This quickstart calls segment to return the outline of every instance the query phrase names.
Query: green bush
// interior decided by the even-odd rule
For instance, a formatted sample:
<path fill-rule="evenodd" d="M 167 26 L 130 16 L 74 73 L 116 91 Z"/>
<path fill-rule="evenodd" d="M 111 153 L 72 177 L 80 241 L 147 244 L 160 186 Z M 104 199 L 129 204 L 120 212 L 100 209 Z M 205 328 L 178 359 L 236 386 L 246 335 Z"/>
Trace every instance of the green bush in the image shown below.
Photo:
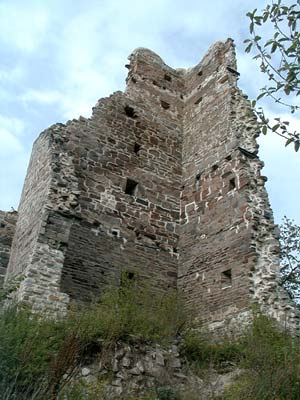
<path fill-rule="evenodd" d="M 140 342 L 170 344 L 180 335 L 182 344 L 181 350 L 189 365 L 195 366 L 197 371 L 211 368 L 219 370 L 230 361 L 240 368 L 242 372 L 224 396 L 225 400 L 300 400 L 300 339 L 292 337 L 280 330 L 272 320 L 260 315 L 255 316 L 253 323 L 248 332 L 238 340 L 234 341 L 213 342 L 209 336 L 195 330 L 186 318 L 181 301 L 176 293 L 172 291 L 164 295 L 156 295 L 150 290 L 129 282 L 120 288 L 109 288 L 103 295 L 100 300 L 81 309 L 72 309 L 64 320 L 44 320 L 24 309 L 17 310 L 14 306 L 0 310 L 0 400 L 44 400 L 69 399 L 79 400 L 83 389 L 86 398 L 93 398 L 93 393 L 88 397 L 87 389 L 83 387 L 72 387 L 67 385 L 79 366 L 84 364 L 96 352 L 107 352 L 119 341 L 134 343 Z M 156 388 L 156 393 L 145 398 L 151 399 L 168 400 L 181 398 L 171 387 Z"/>
<path fill-rule="evenodd" d="M 169 387 L 158 387 L 156 391 L 157 395 L 157 400 L 181 400 L 179 394 L 171 388 Z"/>
<path fill-rule="evenodd" d="M 186 323 L 186 318 L 180 298 L 174 290 L 164 295 L 159 295 L 155 294 L 148 288 L 136 287 L 134 283 L 129 283 L 120 289 L 116 288 L 110 288 L 101 298 L 100 302 L 89 305 L 87 309 L 81 313 L 81 317 L 80 326 L 85 327 L 81 335 L 98 338 L 100 337 L 107 342 L 114 342 L 120 339 L 124 341 L 142 341 L 166 343 L 171 342 L 178 333 L 182 330 Z"/>
<path fill-rule="evenodd" d="M 14 307 L 2 309 L 0 313 L 0 391 L 3 400 L 55 399 L 75 372 L 77 366 L 82 362 L 93 352 L 112 347 L 118 340 L 135 342 L 140 341 L 167 343 L 171 343 L 185 324 L 185 317 L 181 303 L 176 293 L 172 291 L 163 296 L 155 294 L 150 289 L 137 287 L 131 283 L 123 284 L 122 289 L 114 288 L 108 289 L 99 301 L 79 310 L 73 309 L 65 320 L 44 320 L 24 309 L 18 310 Z"/>
<path fill-rule="evenodd" d="M 234 341 L 224 340 L 220 342 L 213 342 L 208 335 L 193 330 L 187 331 L 182 340 L 182 351 L 190 366 L 195 371 L 199 374 L 203 374 L 210 368 L 222 371 L 222 365 L 231 362 L 242 371 L 237 379 L 224 395 L 224 399 L 229 400 L 300 400 L 300 338 L 290 336 L 288 332 L 282 331 L 275 321 L 264 316 L 258 314 L 254 316 L 253 323 L 244 336 Z"/>
<path fill-rule="evenodd" d="M 198 369 L 202 369 L 212 365 L 216 368 L 220 368 L 223 362 L 239 362 L 243 356 L 244 348 L 244 339 L 242 338 L 234 341 L 225 339 L 222 341 L 212 341 L 211 336 L 207 333 L 200 332 L 196 330 L 187 330 L 182 339 L 182 353 L 190 364 Z"/>
<path fill-rule="evenodd" d="M 250 400 L 300 400 L 300 343 L 299 338 L 293 338 L 286 332 L 281 331 L 274 321 L 262 315 L 257 315 L 254 319 L 253 324 L 245 340 L 244 354 L 241 360 L 240 366 L 244 372 L 239 377 L 227 393 L 224 399 L 231 400 L 237 400 L 241 399 Z"/>
<path fill-rule="evenodd" d="M 80 345 L 79 340 L 76 336 L 75 327 L 71 324 L 69 320 L 56 322 L 49 320 L 40 320 L 36 315 L 32 315 L 26 310 L 22 309 L 17 311 L 16 307 L 12 307 L 1 310 L 0 315 L 0 392 L 5 400 L 12 399 L 28 399 L 41 398 L 46 393 L 55 393 L 62 382 L 63 375 L 71 370 L 76 364 L 78 358 Z"/>

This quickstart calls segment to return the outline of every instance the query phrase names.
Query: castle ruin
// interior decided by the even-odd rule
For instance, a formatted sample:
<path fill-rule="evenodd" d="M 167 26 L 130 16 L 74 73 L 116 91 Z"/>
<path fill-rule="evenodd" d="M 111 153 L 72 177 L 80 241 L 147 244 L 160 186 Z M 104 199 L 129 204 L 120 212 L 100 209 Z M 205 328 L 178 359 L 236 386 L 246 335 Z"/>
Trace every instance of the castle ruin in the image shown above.
<path fill-rule="evenodd" d="M 199 319 L 214 330 L 222 329 L 227 321 L 242 321 L 248 317 L 252 304 L 257 303 L 263 311 L 292 328 L 298 327 L 299 320 L 293 305 L 278 284 L 279 248 L 272 214 L 264 185 L 266 179 L 260 172 L 263 164 L 257 156 L 259 127 L 249 102 L 237 86 L 238 75 L 233 40 L 213 44 L 200 63 L 191 69 L 174 69 L 166 65 L 158 55 L 144 48 L 138 48 L 129 57 L 126 93 L 118 92 L 97 102 L 91 117 L 53 125 L 42 133 L 35 142 L 21 198 L 13 241 L 11 241 L 15 218 L 9 213 L 1 214 L 1 228 L 0 255 L 5 253 L 0 270 L 3 276 L 8 260 L 8 250 L 11 244 L 10 258 L 6 274 L 6 286 L 17 281 L 16 297 L 35 311 L 63 315 L 72 301 L 86 302 L 98 296 L 108 283 L 119 285 L 124 272 L 129 278 L 147 281 L 154 289 L 162 292 L 170 288 L 179 288 L 183 294 L 187 307 L 196 308 Z"/>

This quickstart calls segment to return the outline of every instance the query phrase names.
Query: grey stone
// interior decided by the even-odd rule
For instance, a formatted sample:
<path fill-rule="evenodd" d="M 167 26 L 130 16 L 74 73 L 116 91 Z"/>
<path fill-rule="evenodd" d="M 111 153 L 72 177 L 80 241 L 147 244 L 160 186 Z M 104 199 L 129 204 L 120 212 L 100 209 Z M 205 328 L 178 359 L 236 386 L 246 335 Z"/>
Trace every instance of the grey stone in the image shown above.
<path fill-rule="evenodd" d="M 165 364 L 165 360 L 162 352 L 158 350 L 156 350 L 155 356 L 155 360 L 156 364 L 160 366 L 164 366 Z"/>
<path fill-rule="evenodd" d="M 122 366 L 126 367 L 126 368 L 130 367 L 131 363 L 131 361 L 129 357 L 124 357 L 122 360 Z"/>
<path fill-rule="evenodd" d="M 87 376 L 91 373 L 90 369 L 85 367 L 86 368 L 82 368 L 81 372 L 82 376 L 86 377 Z"/>

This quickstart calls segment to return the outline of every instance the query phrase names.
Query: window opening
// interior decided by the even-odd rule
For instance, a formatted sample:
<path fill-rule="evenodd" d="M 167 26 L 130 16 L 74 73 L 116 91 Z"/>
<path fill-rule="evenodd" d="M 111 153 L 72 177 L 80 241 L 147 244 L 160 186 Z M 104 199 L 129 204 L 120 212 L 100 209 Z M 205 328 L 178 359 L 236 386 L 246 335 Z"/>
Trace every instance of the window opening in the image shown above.
<path fill-rule="evenodd" d="M 133 107 L 126 105 L 124 108 L 125 113 L 128 117 L 132 118 L 136 118 L 137 116 L 135 112 Z"/>
<path fill-rule="evenodd" d="M 164 78 L 166 81 L 171 81 L 172 80 L 171 76 L 170 76 L 166 74 L 165 73 Z"/>
<path fill-rule="evenodd" d="M 133 149 L 135 154 L 138 154 L 141 149 L 141 145 L 137 143 L 134 144 L 134 149 Z"/>
<path fill-rule="evenodd" d="M 224 271 L 221 273 L 221 287 L 222 289 L 227 288 L 232 286 L 232 271 L 233 270 L 229 269 Z"/>
<path fill-rule="evenodd" d="M 196 181 L 199 181 L 201 178 L 201 173 L 199 173 L 201 172 L 197 173 L 196 177 Z"/>
<path fill-rule="evenodd" d="M 201 97 L 199 97 L 199 99 L 195 101 L 195 105 L 198 105 L 201 101 L 202 103 L 203 98 Z"/>
<path fill-rule="evenodd" d="M 131 271 L 126 271 L 125 275 L 128 280 L 133 280 L 135 276 L 135 273 Z"/>
<path fill-rule="evenodd" d="M 133 196 L 135 195 L 137 190 L 138 182 L 137 182 L 133 180 L 128 178 L 126 183 L 125 192 L 127 194 Z"/>
<path fill-rule="evenodd" d="M 236 186 L 235 178 L 231 178 L 229 181 L 229 190 L 232 190 L 237 187 Z"/>
<path fill-rule="evenodd" d="M 161 99 L 161 104 L 162 108 L 167 109 L 171 108 L 170 107 L 170 104 L 162 100 Z"/>
<path fill-rule="evenodd" d="M 202 74 L 204 73 L 200 70 L 197 75 L 200 76 L 204 75 Z"/>
<path fill-rule="evenodd" d="M 134 282 L 136 278 L 136 274 L 135 273 L 131 271 L 126 270 L 122 272 L 121 275 L 120 283 L 121 289 L 124 288 L 131 286 L 133 282 Z"/>
<path fill-rule="evenodd" d="M 114 229 L 113 227 L 112 231 L 112 235 L 115 237 L 119 237 L 120 235 L 120 231 L 118 229 Z"/>

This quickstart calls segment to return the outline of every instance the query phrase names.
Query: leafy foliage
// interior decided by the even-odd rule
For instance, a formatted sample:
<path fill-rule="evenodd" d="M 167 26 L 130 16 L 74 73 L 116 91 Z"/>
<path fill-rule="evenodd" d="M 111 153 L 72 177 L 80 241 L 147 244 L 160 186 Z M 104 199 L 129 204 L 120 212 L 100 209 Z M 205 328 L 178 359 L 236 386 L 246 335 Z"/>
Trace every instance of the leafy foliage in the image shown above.
<path fill-rule="evenodd" d="M 195 366 L 194 371 L 199 372 L 205 368 L 222 371 L 224 364 L 237 366 L 243 371 L 222 399 L 231 400 L 269 400 L 273 399 L 300 400 L 300 345 L 299 338 L 292 338 L 285 332 L 280 331 L 272 320 L 256 314 L 250 330 L 237 340 L 212 341 L 210 336 L 195 330 L 191 322 L 186 319 L 181 302 L 176 293 L 172 292 L 164 295 L 154 295 L 148 288 L 137 288 L 133 282 L 125 285 L 121 289 L 111 288 L 103 295 L 99 302 L 80 310 L 73 309 L 64 321 L 42 320 L 23 309 L 18 311 L 14 308 L 2 309 L 0 313 L 0 391 L 2 400 L 61 400 L 65 399 L 74 400 L 102 398 L 109 399 L 103 390 L 106 381 L 97 381 L 94 386 L 76 380 L 76 385 L 68 385 L 78 367 L 87 361 L 95 349 L 106 352 L 119 340 L 130 342 L 172 343 L 178 334 L 182 341 L 182 353 L 190 366 Z M 169 386 L 160 386 L 141 397 L 145 400 L 174 400 L 198 398 L 194 392 L 181 393 Z M 136 399 L 124 396 L 123 400 L 131 400 Z"/>
<path fill-rule="evenodd" d="M 229 339 L 225 339 L 220 342 L 212 341 L 211 335 L 206 333 L 202 333 L 196 330 L 187 330 L 184 336 L 183 335 L 182 351 L 188 362 L 192 365 L 194 369 L 198 370 L 209 367 L 211 365 L 218 369 L 222 369 L 222 363 L 235 362 L 239 362 L 243 354 L 243 338 L 234 341 Z"/>
<path fill-rule="evenodd" d="M 192 369 L 200 374 L 204 373 L 209 369 L 222 371 L 222 364 L 237 367 L 240 372 L 235 379 L 232 385 L 227 388 L 224 394 L 220 399 L 227 400 L 300 400 L 300 338 L 290 336 L 288 332 L 282 331 L 275 321 L 254 311 L 252 326 L 242 336 L 234 340 L 212 341 L 209 336 L 197 331 L 189 332 L 183 338 L 183 352 Z"/>
<path fill-rule="evenodd" d="M 281 284 L 287 291 L 292 299 L 299 303 L 300 299 L 300 227 L 294 221 L 284 217 L 283 221 L 280 227 L 280 234 L 281 256 Z"/>
<path fill-rule="evenodd" d="M 254 49 L 255 53 L 254 59 L 259 60 L 261 72 L 265 74 L 268 80 L 268 84 L 262 88 L 257 100 L 264 97 L 268 97 L 281 106 L 288 109 L 293 114 L 298 112 L 300 108 L 298 104 L 297 97 L 300 93 L 300 34 L 299 30 L 300 14 L 300 1 L 290 4 L 281 0 L 276 0 L 269 4 L 259 13 L 256 9 L 246 14 L 250 20 L 249 31 L 250 29 L 251 38 L 245 40 L 246 46 L 245 51 L 249 53 Z M 273 126 L 265 115 L 261 107 L 255 110 L 264 135 L 269 130 L 278 134 L 286 140 L 286 146 L 293 142 L 295 151 L 299 151 L 300 141 L 299 132 L 289 130 L 289 121 L 282 121 L 279 117 L 275 119 Z M 267 27 L 271 26 L 273 34 L 270 38 L 264 39 L 257 32 Z M 252 102 L 252 106 L 256 107 L 256 100 Z M 292 97 L 292 101 L 287 100 L 288 97 Z"/>
<path fill-rule="evenodd" d="M 109 288 L 98 302 L 79 310 L 74 308 L 65 320 L 42 320 L 37 316 L 24 309 L 18 310 L 14 307 L 0 310 L 0 392 L 3 400 L 45 400 L 43 399 L 55 400 L 59 394 L 64 392 L 67 383 L 72 379 L 77 368 L 94 350 L 103 351 L 107 350 L 119 340 L 132 342 L 143 341 L 159 343 L 168 343 L 174 340 L 186 323 L 185 315 L 180 301 L 176 293 L 172 291 L 164 295 L 156 295 L 148 288 L 137 287 L 133 284 L 129 283 L 120 288 Z M 76 399 L 77 393 L 71 394 Z"/>
<path fill-rule="evenodd" d="M 167 343 L 171 342 L 185 325 L 186 321 L 186 316 L 183 310 L 183 305 L 178 295 L 175 291 L 171 290 L 166 294 L 158 295 L 153 293 L 149 288 L 136 286 L 134 282 L 129 281 L 128 283 L 123 285 L 121 289 L 113 287 L 109 288 L 102 296 L 99 303 L 90 304 L 87 309 L 80 313 L 80 320 L 79 327 L 80 335 L 90 340 L 94 338 L 101 338 L 107 343 L 114 343 L 118 340 L 129 341 L 141 341 L 161 343 Z"/>
<path fill-rule="evenodd" d="M 300 400 L 300 343 L 299 338 L 293 338 L 286 332 L 282 332 L 271 319 L 261 315 L 257 315 L 254 319 L 252 328 L 246 336 L 244 341 L 243 356 L 239 365 L 242 372 L 232 387 L 227 392 L 225 396 L 225 400 L 238 400 L 242 399 L 249 400 Z"/>

